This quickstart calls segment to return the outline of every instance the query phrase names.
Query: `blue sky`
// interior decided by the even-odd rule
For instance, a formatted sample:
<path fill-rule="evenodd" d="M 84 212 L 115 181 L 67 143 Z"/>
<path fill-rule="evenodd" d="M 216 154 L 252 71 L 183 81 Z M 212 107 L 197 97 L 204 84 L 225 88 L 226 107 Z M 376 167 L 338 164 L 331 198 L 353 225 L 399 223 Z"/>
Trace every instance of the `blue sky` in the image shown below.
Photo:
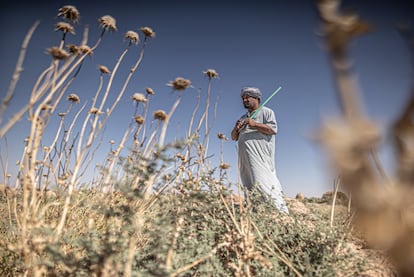
<path fill-rule="evenodd" d="M 25 102 L 38 75 L 50 62 L 45 49 L 58 44 L 61 34 L 53 31 L 56 23 L 60 20 L 56 17 L 58 9 L 64 5 L 75 5 L 82 16 L 76 28 L 76 35 L 67 37 L 69 41 L 79 42 L 85 25 L 90 25 L 89 41 L 94 43 L 100 32 L 97 20 L 104 15 L 112 15 L 117 21 L 118 32 L 105 34 L 103 43 L 84 66 L 77 82 L 68 92 L 75 92 L 83 99 L 90 98 L 96 90 L 98 79 L 85 72 L 96 72 L 97 65 L 103 64 L 111 69 L 127 43 L 122 38 L 128 30 L 136 31 L 143 26 L 151 27 L 156 33 L 156 37 L 150 40 L 146 48 L 143 62 L 128 86 L 121 104 L 109 123 L 110 128 L 106 131 L 109 139 L 119 140 L 128 124 L 133 107 L 129 97 L 136 92 L 143 92 L 146 87 L 152 87 L 156 93 L 151 103 L 152 108 L 163 108 L 168 111 L 176 96 L 166 84 L 177 77 L 183 77 L 191 80 L 194 88 L 186 91 L 178 109 L 173 116 L 168 134 L 170 138 L 183 136 L 188 125 L 189 115 L 194 107 L 198 88 L 203 93 L 207 92 L 207 79 L 202 72 L 208 69 L 215 69 L 221 78 L 212 81 L 212 104 L 217 103 L 217 115 L 211 133 L 209 151 L 213 156 L 212 163 L 220 158 L 219 142 L 214 135 L 220 132 L 229 137 L 235 122 L 245 111 L 240 98 L 240 89 L 245 86 L 256 86 L 260 88 L 264 96 L 270 95 L 279 85 L 282 89 L 267 105 L 275 111 L 279 127 L 276 142 L 276 164 L 278 175 L 287 196 L 294 197 L 299 191 L 308 196 L 319 196 L 324 192 L 331 189 L 334 177 L 329 168 L 322 148 L 309 138 L 317 132 L 324 117 L 339 115 L 339 108 L 327 53 L 323 50 L 323 42 L 318 35 L 319 21 L 313 1 L 160 1 L 60 1 L 6 2 L 1 21 L 0 82 L 1 99 L 7 90 L 18 55 L 19 48 L 26 32 L 35 20 L 40 20 L 40 25 L 34 34 L 29 46 L 22 76 L 16 90 L 16 95 L 8 111 L 3 117 L 4 122 Z M 383 126 L 385 145 L 387 142 L 387 128 L 397 115 L 407 100 L 412 82 L 412 70 L 408 48 L 396 28 L 397 23 L 403 22 L 412 24 L 412 11 L 408 10 L 409 5 L 402 1 L 356 1 L 343 1 L 342 6 L 357 10 L 361 17 L 374 25 L 374 31 L 357 39 L 353 44 L 351 50 L 366 112 Z M 23 140 L 27 135 L 24 119 L 11 130 L 7 136 L 9 147 L 10 169 L 21 155 Z M 235 142 L 229 141 L 224 144 L 223 159 L 232 166 L 229 170 L 229 177 L 232 182 L 237 182 L 237 155 Z M 381 157 L 392 175 L 392 158 L 390 149 L 385 146 L 381 150 Z M 127 61 L 122 70 L 127 71 L 130 66 Z M 121 82 L 114 84 L 114 91 L 121 86 Z M 135 51 L 137 56 L 139 47 Z"/>

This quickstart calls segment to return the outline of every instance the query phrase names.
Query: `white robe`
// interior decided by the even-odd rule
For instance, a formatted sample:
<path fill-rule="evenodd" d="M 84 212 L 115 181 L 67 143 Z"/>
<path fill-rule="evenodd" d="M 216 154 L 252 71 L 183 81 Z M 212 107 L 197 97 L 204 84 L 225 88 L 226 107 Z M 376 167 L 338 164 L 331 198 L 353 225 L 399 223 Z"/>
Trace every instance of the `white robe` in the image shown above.
<path fill-rule="evenodd" d="M 277 176 L 275 166 L 275 135 L 270 135 L 264 134 L 246 125 L 239 133 L 238 142 L 238 149 L 239 171 L 242 184 L 250 191 L 256 186 L 259 191 L 272 198 L 277 208 L 281 211 L 288 212 L 283 196 L 282 187 Z M 270 126 L 276 133 L 278 128 L 274 112 L 270 108 L 264 107 L 256 114 L 254 120 L 259 123 L 263 123 Z M 250 115 L 246 113 L 240 119 L 245 119 Z"/>

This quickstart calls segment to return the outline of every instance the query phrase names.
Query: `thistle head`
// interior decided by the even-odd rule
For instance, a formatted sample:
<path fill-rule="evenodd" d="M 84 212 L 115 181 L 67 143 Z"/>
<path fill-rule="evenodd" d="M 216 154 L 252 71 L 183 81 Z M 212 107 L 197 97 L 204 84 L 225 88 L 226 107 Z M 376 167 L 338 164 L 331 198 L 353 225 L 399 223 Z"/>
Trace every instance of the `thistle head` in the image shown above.
<path fill-rule="evenodd" d="M 132 43 L 136 45 L 138 45 L 139 41 L 139 36 L 137 32 L 133 31 L 127 31 L 125 34 L 124 38 L 130 41 L 130 43 Z"/>
<path fill-rule="evenodd" d="M 61 31 L 65 34 L 68 33 L 75 34 L 74 29 L 74 27 L 70 24 L 66 22 L 58 22 L 55 26 L 55 31 Z"/>
<path fill-rule="evenodd" d="M 155 32 L 149 27 L 141 27 L 140 29 L 141 31 L 146 37 L 153 38 L 155 37 Z"/>
<path fill-rule="evenodd" d="M 111 73 L 109 69 L 107 67 L 103 65 L 99 65 L 98 67 L 101 73 L 104 74 L 109 74 Z"/>
<path fill-rule="evenodd" d="M 171 87 L 175 90 L 184 90 L 191 86 L 191 81 L 187 79 L 185 79 L 181 77 L 177 77 L 174 81 L 170 81 L 167 85 Z"/>
<path fill-rule="evenodd" d="M 160 121 L 165 121 L 167 119 L 167 115 L 165 111 L 161 110 L 156 110 L 155 112 L 154 110 L 153 116 L 154 114 L 154 118 Z"/>
<path fill-rule="evenodd" d="M 69 57 L 71 55 L 66 51 L 58 47 L 52 47 L 47 49 L 48 52 L 54 59 L 59 60 L 63 60 Z"/>
<path fill-rule="evenodd" d="M 104 30 L 109 31 L 117 31 L 116 22 L 116 21 L 112 16 L 108 15 L 103 15 L 99 20 L 100 25 Z"/>
<path fill-rule="evenodd" d="M 58 10 L 58 17 L 62 17 L 76 23 L 78 22 L 80 18 L 80 14 L 76 7 L 71 5 L 65 5 Z"/>
<path fill-rule="evenodd" d="M 132 97 L 130 98 L 134 101 L 139 102 L 143 102 L 143 103 L 147 102 L 147 100 L 144 94 L 140 93 L 134 93 Z"/>
<path fill-rule="evenodd" d="M 205 71 L 202 73 L 210 79 L 214 78 L 218 78 L 219 76 L 217 72 L 213 69 L 209 69 Z"/>

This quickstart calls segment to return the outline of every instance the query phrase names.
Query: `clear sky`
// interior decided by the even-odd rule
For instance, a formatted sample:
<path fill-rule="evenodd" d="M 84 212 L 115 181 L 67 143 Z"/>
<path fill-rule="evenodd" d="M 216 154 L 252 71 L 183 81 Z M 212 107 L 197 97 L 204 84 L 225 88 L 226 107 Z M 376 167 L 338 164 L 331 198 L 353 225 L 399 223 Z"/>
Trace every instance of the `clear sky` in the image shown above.
<path fill-rule="evenodd" d="M 211 134 L 209 153 L 213 155 L 212 161 L 220 159 L 219 141 L 214 137 L 219 131 L 229 137 L 236 120 L 245 112 L 240 97 L 240 89 L 245 86 L 256 86 L 260 88 L 264 97 L 271 94 L 279 85 L 283 88 L 267 105 L 275 111 L 279 127 L 276 142 L 276 164 L 278 175 L 287 196 L 293 197 L 300 191 L 306 196 L 320 196 L 332 187 L 333 179 L 322 148 L 310 139 L 310 135 L 317 131 L 324 117 L 338 115 L 339 109 L 327 54 L 324 50 L 322 40 L 318 35 L 319 21 L 314 2 L 303 0 L 276 1 L 166 1 L 155 0 L 147 1 L 60 1 L 9 1 L 3 2 L 0 34 L 2 38 L 0 56 L 0 94 L 2 99 L 6 92 L 17 60 L 19 49 L 26 32 L 36 20 L 40 20 L 40 25 L 34 34 L 29 46 L 23 72 L 16 90 L 16 95 L 8 111 L 3 117 L 3 123 L 27 100 L 38 74 L 51 63 L 45 49 L 58 45 L 61 34 L 53 31 L 55 24 L 60 21 L 57 17 L 58 9 L 65 5 L 73 5 L 80 11 L 81 19 L 76 27 L 76 36 L 68 35 L 68 41 L 80 42 L 84 26 L 89 25 L 89 42 L 94 42 L 100 33 L 98 19 L 104 15 L 112 15 L 117 21 L 118 32 L 105 35 L 101 46 L 85 64 L 82 72 L 93 72 L 100 63 L 111 69 L 125 46 L 124 33 L 130 30 L 138 31 L 143 26 L 151 27 L 156 33 L 156 37 L 150 40 L 146 48 L 143 61 L 128 87 L 120 106 L 109 123 L 110 128 L 106 131 L 109 139 L 119 141 L 134 109 L 129 97 L 136 92 L 144 92 L 146 87 L 151 87 L 156 92 L 150 106 L 155 109 L 164 108 L 167 112 L 177 97 L 166 84 L 177 77 L 183 77 L 192 81 L 194 88 L 185 93 L 183 100 L 174 115 L 168 133 L 169 137 L 183 138 L 195 102 L 198 88 L 206 94 L 208 81 L 202 72 L 208 69 L 216 70 L 220 78 L 212 82 L 212 106 L 217 102 L 217 114 Z M 395 118 L 407 100 L 412 82 L 412 67 L 408 47 L 396 28 L 397 23 L 413 23 L 413 11 L 409 9 L 408 1 L 353 1 L 343 1 L 342 6 L 358 11 L 362 19 L 372 23 L 374 31 L 355 40 L 351 49 L 366 111 L 372 118 L 383 125 L 385 142 L 387 142 L 387 127 Z M 23 120 L 7 134 L 11 168 L 21 154 L 23 141 L 28 133 Z M 80 75 L 75 85 L 69 89 L 68 93 L 76 92 L 82 99 L 91 98 L 96 90 L 99 78 L 93 78 L 89 73 Z M 237 160 L 236 143 L 230 140 L 224 144 L 223 159 L 232 166 L 229 170 L 229 177 L 232 182 L 237 182 Z M 392 159 L 389 149 L 385 147 L 381 154 L 385 164 L 391 169 Z M 121 83 L 114 83 L 114 90 L 119 89 Z M 121 69 L 127 71 L 129 67 L 128 63 Z"/>

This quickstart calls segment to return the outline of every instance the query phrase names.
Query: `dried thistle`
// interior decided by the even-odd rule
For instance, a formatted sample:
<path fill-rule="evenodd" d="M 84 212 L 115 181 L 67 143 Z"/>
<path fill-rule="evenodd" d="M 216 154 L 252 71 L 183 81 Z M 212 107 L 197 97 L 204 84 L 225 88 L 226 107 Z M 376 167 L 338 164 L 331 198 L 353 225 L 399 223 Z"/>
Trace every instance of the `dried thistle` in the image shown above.
<path fill-rule="evenodd" d="M 109 31 L 117 31 L 116 22 L 116 21 L 113 17 L 109 15 L 104 15 L 106 16 L 102 16 L 99 20 L 100 25 L 104 30 Z"/>
<path fill-rule="evenodd" d="M 218 133 L 217 136 L 218 139 L 227 141 L 229 139 L 222 133 Z"/>
<path fill-rule="evenodd" d="M 76 7 L 71 5 L 66 5 L 59 9 L 57 17 L 62 17 L 76 23 L 78 22 L 80 18 L 80 14 Z"/>
<path fill-rule="evenodd" d="M 184 162 L 186 159 L 184 155 L 180 153 L 177 153 L 176 156 L 178 158 L 182 161 Z"/>
<path fill-rule="evenodd" d="M 167 85 L 171 87 L 175 90 L 184 90 L 191 86 L 191 81 L 187 79 L 185 79 L 181 77 L 177 77 L 174 81 L 170 81 Z"/>
<path fill-rule="evenodd" d="M 358 35 L 364 34 L 372 30 L 371 25 L 360 20 L 357 14 L 352 12 L 342 13 L 339 10 L 339 0 L 319 0 L 317 3 L 320 15 L 323 22 L 322 30 L 322 35 L 327 38 L 327 45 L 330 51 L 335 55 L 340 55 L 344 54 L 345 49 L 351 40 Z"/>
<path fill-rule="evenodd" d="M 167 115 L 165 111 L 161 110 L 156 110 L 155 112 L 154 110 L 153 116 L 154 114 L 154 118 L 160 121 L 165 121 L 167 119 Z"/>
<path fill-rule="evenodd" d="M 144 123 L 145 121 L 143 117 L 139 115 L 136 115 L 135 118 L 135 122 L 140 125 Z"/>
<path fill-rule="evenodd" d="M 66 22 L 58 22 L 55 26 L 55 31 L 61 31 L 65 34 L 68 33 L 75 34 L 74 29 L 72 25 Z"/>
<path fill-rule="evenodd" d="M 48 52 L 54 59 L 59 60 L 63 60 L 69 57 L 71 55 L 66 51 L 58 47 L 52 47 L 47 49 Z"/>
<path fill-rule="evenodd" d="M 219 76 L 217 72 L 213 69 L 209 69 L 203 72 L 203 74 L 207 76 L 210 79 L 214 78 L 218 78 Z"/>
<path fill-rule="evenodd" d="M 230 168 L 230 165 L 224 162 L 221 162 L 219 168 L 220 166 L 220 169 L 224 170 Z"/>
<path fill-rule="evenodd" d="M 94 107 L 92 107 L 89 111 L 90 114 L 99 115 L 99 114 L 103 114 L 103 112 L 98 110 L 98 108 Z"/>
<path fill-rule="evenodd" d="M 111 73 L 109 69 L 107 67 L 103 65 L 99 65 L 98 67 L 101 73 L 104 74 L 109 74 Z"/>
<path fill-rule="evenodd" d="M 83 54 L 92 55 L 93 53 L 92 49 L 87 45 L 83 45 L 79 46 L 79 51 Z"/>
<path fill-rule="evenodd" d="M 76 103 L 80 103 L 80 99 L 78 95 L 76 94 L 71 94 L 67 97 L 67 101 L 68 100 L 71 102 Z"/>
<path fill-rule="evenodd" d="M 67 44 L 67 47 L 70 53 L 75 54 L 73 55 L 77 55 L 81 53 L 81 52 L 78 46 L 77 46 L 73 44 L 69 44 L 68 46 Z"/>
<path fill-rule="evenodd" d="M 145 89 L 147 94 L 150 95 L 154 95 L 155 94 L 152 88 L 148 87 Z"/>
<path fill-rule="evenodd" d="M 155 32 L 149 27 L 141 27 L 140 29 L 146 37 L 152 38 L 155 37 Z"/>
<path fill-rule="evenodd" d="M 136 46 L 139 42 L 139 36 L 137 32 L 133 31 L 127 31 L 125 34 L 124 38 L 130 41 L 130 43 L 134 43 Z"/>
<path fill-rule="evenodd" d="M 140 93 L 134 93 L 132 97 L 130 98 L 134 101 L 139 102 L 143 102 L 143 103 L 147 102 L 147 100 L 144 94 Z"/>

